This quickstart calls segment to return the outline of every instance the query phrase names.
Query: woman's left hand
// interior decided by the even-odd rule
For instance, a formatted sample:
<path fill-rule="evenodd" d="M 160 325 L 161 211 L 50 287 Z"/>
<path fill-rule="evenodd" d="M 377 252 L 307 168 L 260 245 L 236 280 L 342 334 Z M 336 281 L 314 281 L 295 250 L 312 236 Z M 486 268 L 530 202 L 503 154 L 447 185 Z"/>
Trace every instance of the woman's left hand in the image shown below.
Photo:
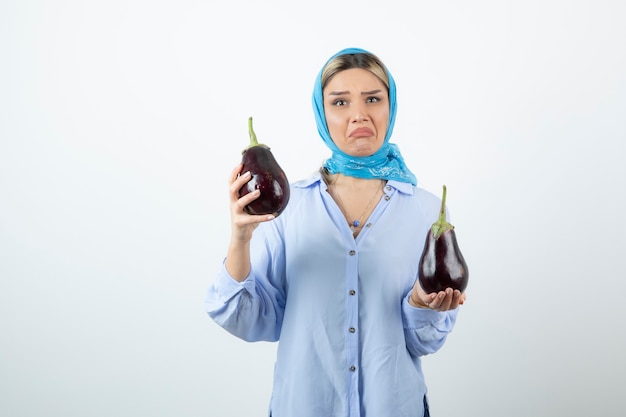
<path fill-rule="evenodd" d="M 426 294 L 418 282 L 416 282 L 412 291 L 410 299 L 410 304 L 416 307 L 428 308 L 439 311 L 444 311 L 456 309 L 459 305 L 463 304 L 466 298 L 465 293 L 461 293 L 458 289 L 447 288 L 443 291 Z"/>

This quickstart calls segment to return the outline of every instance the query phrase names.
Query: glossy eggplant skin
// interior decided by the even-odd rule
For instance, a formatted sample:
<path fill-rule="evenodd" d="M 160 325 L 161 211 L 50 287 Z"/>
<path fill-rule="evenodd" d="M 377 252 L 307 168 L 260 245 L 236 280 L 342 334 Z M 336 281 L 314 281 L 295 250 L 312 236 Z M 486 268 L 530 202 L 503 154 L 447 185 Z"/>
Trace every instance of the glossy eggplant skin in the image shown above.
<path fill-rule="evenodd" d="M 257 189 L 261 192 L 260 196 L 243 209 L 249 214 L 256 215 L 270 214 L 277 216 L 283 212 L 287 205 L 290 197 L 290 192 L 289 183 L 285 173 L 276 160 L 269 147 L 261 144 L 247 148 L 242 155 L 242 173 L 249 171 L 251 174 L 251 179 L 239 191 L 239 196 L 241 197 Z"/>
<path fill-rule="evenodd" d="M 442 291 L 449 287 L 463 292 L 467 288 L 469 277 L 469 272 L 465 261 L 459 247 L 454 229 L 453 228 L 444 232 L 438 238 L 433 231 L 429 229 L 426 237 L 425 246 L 420 259 L 418 273 L 418 277 L 420 284 L 426 293 L 429 293 Z"/>

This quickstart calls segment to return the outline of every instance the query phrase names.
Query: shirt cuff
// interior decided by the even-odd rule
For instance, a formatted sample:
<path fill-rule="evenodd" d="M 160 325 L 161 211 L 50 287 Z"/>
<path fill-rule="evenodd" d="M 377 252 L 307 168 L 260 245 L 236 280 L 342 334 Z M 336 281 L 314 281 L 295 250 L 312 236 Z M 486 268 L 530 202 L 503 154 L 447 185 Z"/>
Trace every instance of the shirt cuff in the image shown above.
<path fill-rule="evenodd" d="M 225 266 L 225 262 L 223 262 L 222 266 L 215 279 L 213 286 L 220 300 L 225 301 L 229 300 L 244 289 L 251 293 L 254 293 L 254 279 L 251 271 L 245 280 L 240 282 L 234 279 L 228 272 Z"/>

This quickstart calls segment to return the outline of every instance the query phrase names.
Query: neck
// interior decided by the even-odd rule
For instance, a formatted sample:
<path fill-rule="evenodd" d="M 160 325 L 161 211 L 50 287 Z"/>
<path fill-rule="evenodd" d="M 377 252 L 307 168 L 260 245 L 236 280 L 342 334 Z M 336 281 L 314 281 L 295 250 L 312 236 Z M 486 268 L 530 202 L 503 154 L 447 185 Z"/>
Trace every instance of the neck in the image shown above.
<path fill-rule="evenodd" d="M 348 176 L 341 174 L 335 174 L 332 178 L 330 184 L 338 190 L 351 191 L 368 192 L 368 189 L 372 191 L 376 189 L 380 189 L 382 184 L 384 181 L 380 179 L 367 179 Z"/>

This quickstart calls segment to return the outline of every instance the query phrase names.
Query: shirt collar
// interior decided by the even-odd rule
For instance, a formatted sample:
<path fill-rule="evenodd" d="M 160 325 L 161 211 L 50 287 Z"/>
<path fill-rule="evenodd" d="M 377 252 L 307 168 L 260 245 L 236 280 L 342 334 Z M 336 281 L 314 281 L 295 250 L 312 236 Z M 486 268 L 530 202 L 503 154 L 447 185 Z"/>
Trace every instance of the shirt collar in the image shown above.
<path fill-rule="evenodd" d="M 392 187 L 403 194 L 412 195 L 414 194 L 414 187 L 412 184 L 395 180 L 388 180 L 387 185 L 388 187 Z M 320 173 L 316 172 L 315 174 L 308 178 L 299 181 L 293 184 L 295 188 L 307 188 L 316 184 L 323 182 Z"/>

